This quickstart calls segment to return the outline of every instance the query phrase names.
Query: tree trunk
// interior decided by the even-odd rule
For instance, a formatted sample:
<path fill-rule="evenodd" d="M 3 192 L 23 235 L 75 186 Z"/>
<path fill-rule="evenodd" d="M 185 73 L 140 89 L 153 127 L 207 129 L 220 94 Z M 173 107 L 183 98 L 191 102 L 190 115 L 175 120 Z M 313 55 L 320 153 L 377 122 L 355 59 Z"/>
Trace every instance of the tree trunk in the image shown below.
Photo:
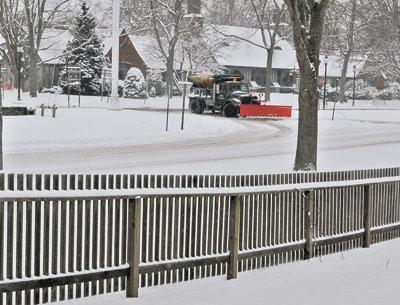
<path fill-rule="evenodd" d="M 318 107 L 319 97 L 317 87 L 317 80 L 312 77 L 304 77 L 304 73 L 300 81 L 299 104 L 298 132 L 295 165 L 294 169 L 297 171 L 300 170 L 317 170 L 317 155 L 318 133 Z"/>
<path fill-rule="evenodd" d="M 346 78 L 348 69 L 348 65 L 351 57 L 354 46 L 354 34 L 356 11 L 357 6 L 357 2 L 356 0 L 352 0 L 352 6 L 351 13 L 349 30 L 347 38 L 348 43 L 346 52 L 345 52 L 343 60 L 343 64 L 341 73 L 340 86 L 339 101 L 342 103 L 346 102 L 345 101 L 345 90 Z"/>
<path fill-rule="evenodd" d="M 32 48 L 31 47 L 29 54 L 29 67 L 28 71 L 29 85 L 29 90 L 30 96 L 36 98 L 37 96 L 39 83 L 39 79 L 37 63 L 38 59 L 37 50 Z"/>
<path fill-rule="evenodd" d="M 3 170 L 3 151 L 2 147 L 3 131 L 3 126 L 2 101 L 2 90 L 0 87 L 0 170 Z"/>
<path fill-rule="evenodd" d="M 272 68 L 273 52 L 273 48 L 272 50 L 271 48 L 267 50 L 267 59 L 266 74 L 265 93 L 265 101 L 270 101 L 271 90 L 272 80 Z"/>
<path fill-rule="evenodd" d="M 343 61 L 343 65 L 341 73 L 340 84 L 339 102 L 342 103 L 346 102 L 345 101 L 345 92 L 346 88 L 345 88 L 347 77 L 348 66 L 350 59 L 351 53 L 349 50 L 344 56 Z"/>
<path fill-rule="evenodd" d="M 300 73 L 299 111 L 297 145 L 294 169 L 308 171 L 317 170 L 318 127 L 318 105 L 319 99 L 318 88 L 319 56 L 325 12 L 330 0 L 310 1 L 285 0 L 291 17 L 293 32 L 293 36 Z M 304 30 L 309 27 L 308 31 Z"/>
<path fill-rule="evenodd" d="M 175 83 L 174 80 L 174 55 L 171 51 L 167 59 L 167 63 L 166 80 L 167 86 L 171 86 L 171 88 L 173 87 Z M 172 96 L 172 89 L 170 93 Z M 168 93 L 168 90 L 167 91 Z"/>

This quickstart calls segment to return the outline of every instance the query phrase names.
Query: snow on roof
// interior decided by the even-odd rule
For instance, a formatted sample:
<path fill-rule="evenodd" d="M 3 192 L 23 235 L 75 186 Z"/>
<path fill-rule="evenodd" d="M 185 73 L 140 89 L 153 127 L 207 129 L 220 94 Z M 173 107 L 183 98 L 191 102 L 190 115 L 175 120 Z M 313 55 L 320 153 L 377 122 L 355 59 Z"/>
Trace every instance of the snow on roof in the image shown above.
<path fill-rule="evenodd" d="M 328 58 L 325 60 L 325 54 L 321 54 L 320 59 L 319 76 L 324 78 L 325 72 L 325 62 L 327 62 L 327 77 L 341 77 L 342 68 L 343 64 L 343 58 L 337 54 L 328 54 Z M 355 57 L 350 59 L 349 63 L 346 78 L 353 78 L 354 74 L 354 67 L 355 65 L 356 74 L 360 73 L 366 63 L 366 59 L 362 57 Z"/>
<path fill-rule="evenodd" d="M 237 66 L 244 67 L 265 68 L 267 60 L 266 50 L 256 45 L 264 46 L 261 30 L 254 28 L 249 28 L 230 26 L 214 26 L 210 28 L 211 34 L 226 41 L 225 46 L 221 48 L 215 57 L 219 64 L 226 66 Z M 278 48 L 274 50 L 272 68 L 277 69 L 293 69 L 297 64 L 296 54 L 292 47 L 286 39 L 280 39 L 277 45 Z M 241 38 L 237 38 L 227 38 L 226 35 L 233 35 Z M 249 40 L 250 42 L 239 39 L 242 38 Z M 267 39 L 269 39 L 268 34 L 267 35 Z"/>
<path fill-rule="evenodd" d="M 128 35 L 128 36 L 136 50 L 146 65 L 149 69 L 158 70 L 165 70 L 166 66 L 165 61 L 160 52 L 158 44 L 155 38 L 149 35 Z M 104 53 L 107 54 L 111 50 L 112 46 L 112 41 L 111 32 L 108 32 L 108 35 L 104 35 Z M 180 63 L 182 56 L 181 51 L 180 44 L 177 44 L 175 55 L 175 68 L 180 71 Z M 188 63 L 184 62 L 183 68 L 188 68 Z"/>
<path fill-rule="evenodd" d="M 161 56 L 158 45 L 157 41 L 153 37 L 149 36 L 145 36 L 129 35 L 131 41 L 139 54 L 148 67 L 152 69 L 161 70 L 165 69 L 166 66 L 164 60 Z"/>
<path fill-rule="evenodd" d="M 128 36 L 135 48 L 138 53 L 147 66 L 151 69 L 165 69 L 165 64 L 159 53 L 158 48 L 157 41 L 152 37 L 148 35 L 144 36 L 132 35 L 128 35 Z M 112 46 L 112 34 L 110 30 L 108 33 L 104 33 L 104 54 L 107 54 L 111 50 Z"/>

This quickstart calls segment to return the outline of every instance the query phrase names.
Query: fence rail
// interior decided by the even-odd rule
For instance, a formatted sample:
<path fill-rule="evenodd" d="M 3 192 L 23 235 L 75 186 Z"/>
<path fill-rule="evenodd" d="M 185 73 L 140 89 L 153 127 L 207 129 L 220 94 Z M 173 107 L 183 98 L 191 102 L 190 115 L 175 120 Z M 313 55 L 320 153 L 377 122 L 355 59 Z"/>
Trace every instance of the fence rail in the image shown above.
<path fill-rule="evenodd" d="M 400 236 L 400 173 L 398 168 L 392 169 L 330 173 L 266 175 L 258 176 L 150 176 L 128 175 L 28 175 L 0 174 L 0 223 L 0 304 L 36 304 L 125 290 L 128 296 L 137 297 L 139 288 L 222 275 L 232 280 L 241 272 L 361 247 Z"/>

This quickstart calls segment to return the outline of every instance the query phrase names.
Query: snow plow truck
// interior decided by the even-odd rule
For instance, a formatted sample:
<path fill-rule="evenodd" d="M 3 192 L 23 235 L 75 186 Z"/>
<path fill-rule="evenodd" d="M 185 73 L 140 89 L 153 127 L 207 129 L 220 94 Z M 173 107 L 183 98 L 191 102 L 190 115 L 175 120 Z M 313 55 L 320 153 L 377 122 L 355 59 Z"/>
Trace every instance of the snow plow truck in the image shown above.
<path fill-rule="evenodd" d="M 291 117 L 292 107 L 285 106 L 267 105 L 258 99 L 256 95 L 251 94 L 248 84 L 244 80 L 242 75 L 217 75 L 213 76 L 199 75 L 193 75 L 189 77 L 189 81 L 193 83 L 189 100 L 189 106 L 192 113 L 201 114 L 207 111 L 222 113 L 226 117 L 250 116 L 279 117 Z"/>

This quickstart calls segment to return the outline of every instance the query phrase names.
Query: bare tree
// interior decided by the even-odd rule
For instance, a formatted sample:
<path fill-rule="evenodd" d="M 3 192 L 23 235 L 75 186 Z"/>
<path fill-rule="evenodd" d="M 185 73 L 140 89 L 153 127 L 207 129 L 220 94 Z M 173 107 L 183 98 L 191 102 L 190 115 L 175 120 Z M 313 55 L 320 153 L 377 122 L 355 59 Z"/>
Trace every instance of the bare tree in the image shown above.
<path fill-rule="evenodd" d="M 367 4 L 365 10 L 367 13 L 373 11 L 376 13 L 366 28 L 368 32 L 368 43 L 367 47 L 368 51 L 368 73 L 375 76 L 377 72 L 381 72 L 393 79 L 400 80 L 400 58 L 399 54 L 400 42 L 400 23 L 399 0 L 381 0 L 383 1 L 366 0 Z"/>
<path fill-rule="evenodd" d="M 186 0 L 149 0 L 153 33 L 159 47 L 159 50 L 166 63 L 166 84 L 172 86 L 174 83 L 174 68 L 176 48 L 178 42 L 182 36 L 187 30 L 184 26 L 184 16 L 185 14 L 183 5 Z"/>
<path fill-rule="evenodd" d="M 286 6 L 284 2 L 280 4 L 274 0 L 271 3 L 271 0 L 250 0 L 253 11 L 256 17 L 258 26 L 260 30 L 262 36 L 263 46 L 267 53 L 266 73 L 265 96 L 265 100 L 269 101 L 270 99 L 272 80 L 272 69 L 273 57 L 274 51 L 279 41 L 279 37 L 281 22 L 283 18 L 286 11 Z"/>
<path fill-rule="evenodd" d="M 323 29 L 325 14 L 330 1 L 328 0 L 285 0 L 290 15 L 293 32 L 293 36 L 300 73 L 299 110 L 298 131 L 296 155 L 294 170 L 317 170 L 318 125 L 318 103 L 319 99 L 318 84 L 319 56 Z"/>
<path fill-rule="evenodd" d="M 359 56 L 366 53 L 365 41 L 367 41 L 366 35 L 369 33 L 364 30 L 371 25 L 371 21 L 379 11 L 378 7 L 374 10 L 366 10 L 367 2 L 366 0 L 356 0 L 346 1 L 334 0 L 331 4 L 331 8 L 327 15 L 325 27 L 325 36 L 323 40 L 323 47 L 328 50 L 337 51 L 342 59 L 342 65 L 340 83 L 340 92 L 339 99 L 341 103 L 345 101 L 345 88 L 350 61 L 355 52 Z"/>
<path fill-rule="evenodd" d="M 121 0 L 121 20 L 122 24 L 128 28 L 130 33 L 134 34 L 141 35 L 151 34 L 153 30 L 152 23 L 152 14 L 150 8 L 150 0 L 143 1 Z"/>
<path fill-rule="evenodd" d="M 254 24 L 254 18 L 248 18 L 252 10 L 251 6 L 248 5 L 248 0 L 214 0 L 210 1 L 203 1 L 204 10 L 206 19 L 210 22 L 214 24 L 222 25 L 239 26 L 248 26 Z"/>
<path fill-rule="evenodd" d="M 265 92 L 265 100 L 270 101 L 272 78 L 272 69 L 274 50 L 277 48 L 278 44 L 282 37 L 283 29 L 280 24 L 284 19 L 285 14 L 287 10 L 285 3 L 280 3 L 279 1 L 271 0 L 249 0 L 248 4 L 251 9 L 248 16 L 244 16 L 245 20 L 255 19 L 254 27 L 259 29 L 262 39 L 262 43 L 257 43 L 250 39 L 239 35 L 227 34 L 220 30 L 214 26 L 214 30 L 225 37 L 237 39 L 244 41 L 261 48 L 265 50 L 267 59 L 266 62 L 266 78 L 264 94 Z M 247 23 L 251 25 L 253 23 Z"/>
<path fill-rule="evenodd" d="M 0 34 L 5 41 L 5 49 L 0 49 L 0 53 L 2 56 L 6 64 L 9 68 L 13 75 L 15 81 L 18 76 L 18 56 L 17 47 L 21 45 L 25 35 L 23 27 L 24 19 L 24 15 L 21 9 L 22 5 L 20 0 L 2 0 L 0 3 Z"/>
<path fill-rule="evenodd" d="M 38 73 L 39 51 L 44 31 L 52 21 L 63 5 L 70 0 L 61 0 L 53 1 L 48 3 L 48 0 L 24 0 L 24 9 L 27 28 L 28 65 L 29 90 L 31 97 L 37 97 L 38 87 Z"/>

